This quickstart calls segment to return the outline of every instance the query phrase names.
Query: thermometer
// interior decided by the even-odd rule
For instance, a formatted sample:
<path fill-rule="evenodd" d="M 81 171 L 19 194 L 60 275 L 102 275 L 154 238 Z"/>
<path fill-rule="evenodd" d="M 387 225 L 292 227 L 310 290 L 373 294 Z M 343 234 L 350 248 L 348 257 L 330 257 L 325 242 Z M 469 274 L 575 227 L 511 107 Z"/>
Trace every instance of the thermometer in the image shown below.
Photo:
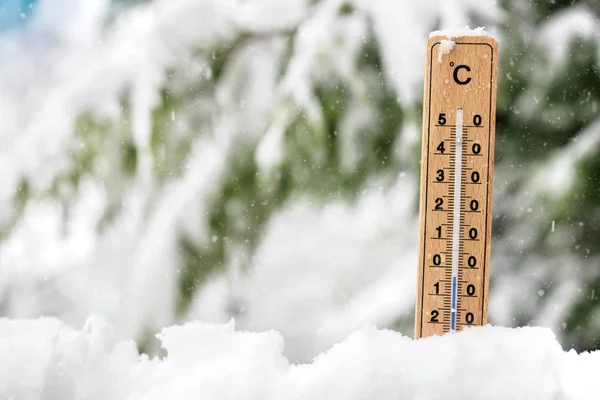
<path fill-rule="evenodd" d="M 418 271 L 415 338 L 419 338 L 461 330 L 466 326 L 487 324 L 487 301 L 489 289 L 493 175 L 494 159 L 497 57 L 497 42 L 490 36 L 463 36 L 450 38 L 434 35 L 427 43 L 424 99 L 420 205 L 420 245 Z"/>

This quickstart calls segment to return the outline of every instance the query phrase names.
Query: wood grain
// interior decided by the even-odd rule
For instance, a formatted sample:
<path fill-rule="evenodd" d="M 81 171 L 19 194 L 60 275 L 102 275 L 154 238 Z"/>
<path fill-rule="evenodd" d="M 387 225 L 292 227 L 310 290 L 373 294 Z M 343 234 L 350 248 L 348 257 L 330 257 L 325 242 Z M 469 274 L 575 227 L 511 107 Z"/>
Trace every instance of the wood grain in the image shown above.
<path fill-rule="evenodd" d="M 461 194 L 460 199 L 460 240 L 458 264 L 456 331 L 466 326 L 486 324 L 489 286 L 495 130 L 496 86 L 498 56 L 497 43 L 491 36 L 466 36 L 451 39 L 456 45 L 446 54 L 440 55 L 440 49 L 447 45 L 445 37 L 431 37 L 427 43 L 426 52 L 420 204 L 420 246 L 418 268 L 415 338 L 443 334 L 451 330 L 452 249 L 455 180 L 454 171 L 456 159 L 456 116 L 458 107 L 463 109 Z"/>

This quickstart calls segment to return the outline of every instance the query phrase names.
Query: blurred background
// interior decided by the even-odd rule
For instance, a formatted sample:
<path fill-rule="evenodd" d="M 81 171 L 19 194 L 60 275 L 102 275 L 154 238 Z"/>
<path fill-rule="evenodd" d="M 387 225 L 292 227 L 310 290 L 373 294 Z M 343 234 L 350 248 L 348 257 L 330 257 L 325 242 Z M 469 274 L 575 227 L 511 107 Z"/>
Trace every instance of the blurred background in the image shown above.
<path fill-rule="evenodd" d="M 155 334 L 164 326 L 196 319 L 212 322 L 235 320 L 240 330 L 279 330 L 286 339 L 285 351 L 292 361 L 307 361 L 367 322 L 412 336 L 417 265 L 418 199 L 424 47 L 430 30 L 483 25 L 500 43 L 496 163 L 489 322 L 506 326 L 538 325 L 551 327 L 566 349 L 600 349 L 600 3 L 594 0 L 525 1 L 275 0 L 0 0 L 0 315 L 13 318 L 56 316 L 78 328 L 92 312 L 109 318 L 119 338 L 135 338 L 143 351 L 156 352 Z"/>

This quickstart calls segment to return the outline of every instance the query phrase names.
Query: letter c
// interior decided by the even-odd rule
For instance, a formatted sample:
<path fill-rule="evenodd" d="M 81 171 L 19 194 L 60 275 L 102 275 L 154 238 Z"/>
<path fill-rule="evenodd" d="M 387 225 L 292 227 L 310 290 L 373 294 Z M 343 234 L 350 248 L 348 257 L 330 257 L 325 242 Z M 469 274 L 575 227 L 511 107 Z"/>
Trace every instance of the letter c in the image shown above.
<path fill-rule="evenodd" d="M 472 71 L 471 70 L 469 66 L 465 65 L 458 65 L 454 70 L 453 75 L 454 81 L 460 85 L 464 85 L 468 84 L 471 80 L 471 77 L 467 77 L 467 79 L 465 80 L 460 80 L 458 76 L 459 71 L 460 69 L 464 69 L 468 72 Z"/>

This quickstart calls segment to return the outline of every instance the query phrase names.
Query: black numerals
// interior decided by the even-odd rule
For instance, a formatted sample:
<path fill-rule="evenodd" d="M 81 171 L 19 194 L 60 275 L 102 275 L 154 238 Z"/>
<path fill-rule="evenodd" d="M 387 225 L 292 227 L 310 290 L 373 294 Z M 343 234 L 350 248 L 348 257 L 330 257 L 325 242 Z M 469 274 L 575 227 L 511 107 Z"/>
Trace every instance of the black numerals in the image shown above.
<path fill-rule="evenodd" d="M 475 268 L 477 264 L 477 260 L 475 256 L 469 256 L 468 260 L 467 262 L 469 267 L 474 268 Z"/>
<path fill-rule="evenodd" d="M 474 285 L 473 284 L 469 284 L 466 289 L 467 295 L 470 296 L 474 296 L 476 291 L 476 289 Z"/>
<path fill-rule="evenodd" d="M 444 170 L 442 169 L 440 169 L 436 171 L 437 177 L 436 175 L 436 180 L 437 182 L 441 182 L 444 181 L 445 176 L 444 174 Z"/>
<path fill-rule="evenodd" d="M 472 240 L 476 240 L 478 236 L 478 232 L 476 228 L 470 228 L 469 231 L 469 238 Z"/>
<path fill-rule="evenodd" d="M 441 125 L 445 125 L 447 121 L 446 118 L 446 114 L 444 113 L 440 113 L 438 119 L 438 124 Z"/>
<path fill-rule="evenodd" d="M 445 156 L 435 158 L 435 167 L 429 164 L 425 184 L 440 183 L 444 185 L 435 185 L 435 191 L 430 193 L 426 200 L 429 210 L 448 212 L 452 211 L 452 201 L 449 196 L 441 195 L 451 195 L 452 183 L 456 177 L 453 171 L 456 166 L 454 156 L 458 156 L 459 150 L 463 157 L 478 156 L 471 158 L 463 158 L 463 167 L 460 172 L 461 184 L 467 186 L 460 202 L 460 213 L 462 219 L 465 212 L 473 212 L 470 217 L 482 216 L 488 204 L 487 199 L 477 193 L 470 193 L 471 184 L 484 185 L 489 183 L 488 174 L 478 162 L 490 150 L 487 140 L 480 135 L 484 135 L 483 115 L 467 113 L 463 126 L 463 144 L 457 149 L 454 141 L 456 132 L 453 111 L 446 113 L 438 113 L 435 121 L 435 111 L 430 116 L 430 123 L 437 122 L 437 138 L 428 142 L 429 155 L 435 154 Z M 427 270 L 435 275 L 422 289 L 422 295 L 449 297 L 451 292 L 466 302 L 458 305 L 457 323 L 460 325 L 475 325 L 475 313 L 468 310 L 483 295 L 481 287 L 469 282 L 475 282 L 473 274 L 477 272 L 469 269 L 481 269 L 478 258 L 485 256 L 473 250 L 471 255 L 460 252 L 460 270 L 462 274 L 455 294 L 451 291 L 449 286 L 445 286 L 438 273 L 450 267 L 450 259 L 443 255 L 443 251 L 436 249 L 427 255 L 429 267 L 436 268 Z M 448 300 L 444 299 L 444 306 L 438 305 L 437 300 L 434 307 L 448 307 L 440 309 L 423 308 L 422 320 L 431 323 L 443 323 L 446 330 L 446 313 L 449 309 Z M 473 220 L 466 226 L 461 224 L 460 241 L 485 241 L 479 235 L 478 228 L 486 228 Z M 443 227 L 452 225 L 438 222 L 439 226 L 434 223 L 427 226 L 427 239 L 440 239 L 444 241 L 452 237 L 452 230 L 450 227 L 443 237 Z M 427 309 L 431 314 L 427 320 Z M 434 205 L 430 204 L 432 198 L 434 198 Z M 433 226 L 435 233 L 430 232 Z M 439 214 L 435 212 L 436 220 Z M 434 251 L 440 251 L 431 256 Z"/>
<path fill-rule="evenodd" d="M 477 200 L 474 199 L 470 201 L 469 206 L 470 210 L 473 211 L 478 211 L 479 207 L 479 204 Z"/>
<path fill-rule="evenodd" d="M 468 324 L 473 324 L 474 320 L 474 314 L 470 312 L 469 312 L 465 315 L 465 319 L 467 323 Z"/>
<path fill-rule="evenodd" d="M 437 146 L 436 150 L 441 154 L 444 154 L 446 150 L 444 141 L 443 141 Z"/>
<path fill-rule="evenodd" d="M 446 113 L 440 113 L 438 116 L 438 125 L 446 125 L 447 121 L 446 117 Z M 473 124 L 476 126 L 481 126 L 482 122 L 482 118 L 481 115 L 477 114 L 473 116 Z"/>

